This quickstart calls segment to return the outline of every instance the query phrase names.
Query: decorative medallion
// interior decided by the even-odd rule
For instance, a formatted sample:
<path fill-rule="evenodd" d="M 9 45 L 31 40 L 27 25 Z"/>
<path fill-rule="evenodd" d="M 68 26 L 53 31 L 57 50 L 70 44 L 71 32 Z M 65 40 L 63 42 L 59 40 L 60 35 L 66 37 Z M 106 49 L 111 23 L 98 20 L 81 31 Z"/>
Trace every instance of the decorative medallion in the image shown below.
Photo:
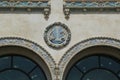
<path fill-rule="evenodd" d="M 48 45 L 53 48 L 57 49 L 61 49 L 62 48 L 68 44 L 71 38 L 71 33 L 67 26 L 66 25 L 59 22 L 55 23 L 47 27 L 45 31 L 44 36 L 45 41 L 47 44 Z"/>

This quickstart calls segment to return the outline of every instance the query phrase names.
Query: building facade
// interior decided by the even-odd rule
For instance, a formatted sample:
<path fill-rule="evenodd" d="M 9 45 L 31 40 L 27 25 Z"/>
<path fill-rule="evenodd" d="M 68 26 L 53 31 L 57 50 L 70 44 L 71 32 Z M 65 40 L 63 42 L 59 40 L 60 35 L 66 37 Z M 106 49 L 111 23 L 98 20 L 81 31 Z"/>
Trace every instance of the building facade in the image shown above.
<path fill-rule="evenodd" d="M 120 22 L 120 0 L 1 0 L 0 3 L 0 61 L 0 79 L 3 80 L 102 80 L 120 80 Z"/>

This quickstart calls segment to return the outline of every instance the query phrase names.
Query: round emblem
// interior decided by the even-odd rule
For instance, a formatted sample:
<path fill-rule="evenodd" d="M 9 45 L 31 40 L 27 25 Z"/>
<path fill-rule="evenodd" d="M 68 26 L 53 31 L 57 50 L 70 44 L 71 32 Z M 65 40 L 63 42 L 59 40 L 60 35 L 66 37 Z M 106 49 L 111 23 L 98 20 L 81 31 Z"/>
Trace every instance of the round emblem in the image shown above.
<path fill-rule="evenodd" d="M 55 23 L 47 27 L 44 34 L 44 38 L 46 43 L 51 47 L 56 49 L 60 49 L 68 44 L 71 38 L 71 35 L 70 31 L 66 25 L 59 22 L 57 23 Z"/>

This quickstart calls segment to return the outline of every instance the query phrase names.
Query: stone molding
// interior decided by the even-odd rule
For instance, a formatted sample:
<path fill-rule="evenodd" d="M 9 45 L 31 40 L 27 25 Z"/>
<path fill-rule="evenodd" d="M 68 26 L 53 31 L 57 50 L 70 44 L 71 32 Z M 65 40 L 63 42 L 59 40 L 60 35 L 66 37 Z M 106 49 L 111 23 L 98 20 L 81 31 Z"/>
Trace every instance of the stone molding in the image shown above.
<path fill-rule="evenodd" d="M 91 1 L 85 0 L 64 0 L 63 10 L 65 15 L 65 18 L 68 19 L 70 15 L 71 11 L 72 13 L 74 9 L 75 10 L 82 12 L 120 12 L 120 1 L 118 0 L 89 0 Z"/>
<path fill-rule="evenodd" d="M 55 64 L 55 62 L 51 55 L 43 48 L 37 44 L 29 40 L 21 38 L 15 37 L 3 37 L 5 38 L 0 38 L 0 47 L 9 46 L 17 46 L 26 48 L 30 50 L 31 50 L 37 54 L 44 60 L 48 67 L 52 76 L 52 80 L 57 80 L 54 78 L 56 78 L 54 69 L 55 69 L 56 62 Z"/>
<path fill-rule="evenodd" d="M 9 8 L 12 12 L 16 10 L 17 9 L 21 9 L 19 10 L 25 9 L 30 12 L 35 9 L 36 9 L 40 10 L 37 12 L 42 11 L 43 12 L 46 19 L 49 18 L 50 10 L 51 10 L 50 7 L 51 9 L 50 5 L 49 0 L 0 0 L 0 11 L 3 11 L 3 9 L 8 10 Z"/>
<path fill-rule="evenodd" d="M 116 39 L 104 37 L 100 37 L 92 38 L 82 41 L 78 43 L 68 50 L 63 56 L 59 62 L 59 64 L 56 64 L 54 60 L 51 56 L 47 51 L 37 44 L 33 42 L 22 38 L 14 37 L 7 37 L 3 38 L 0 38 L 0 47 L 9 46 L 18 46 L 26 48 L 30 50 L 31 50 L 36 53 L 45 61 L 49 68 L 52 76 L 52 80 L 62 80 L 63 75 L 66 67 L 71 59 L 77 54 L 81 51 L 89 47 L 96 46 L 100 46 L 100 45 L 104 46 L 108 46 L 115 47 L 120 49 L 120 41 Z"/>
<path fill-rule="evenodd" d="M 96 46 L 100 46 L 100 45 L 104 46 L 108 46 L 115 47 L 120 49 L 120 41 L 116 39 L 104 37 L 97 37 L 95 38 L 91 38 L 78 43 L 68 50 L 63 56 L 59 62 L 58 67 L 59 65 L 59 80 L 62 80 L 63 79 L 63 75 L 66 67 L 71 59 L 77 54 L 81 51 L 89 47 Z"/>

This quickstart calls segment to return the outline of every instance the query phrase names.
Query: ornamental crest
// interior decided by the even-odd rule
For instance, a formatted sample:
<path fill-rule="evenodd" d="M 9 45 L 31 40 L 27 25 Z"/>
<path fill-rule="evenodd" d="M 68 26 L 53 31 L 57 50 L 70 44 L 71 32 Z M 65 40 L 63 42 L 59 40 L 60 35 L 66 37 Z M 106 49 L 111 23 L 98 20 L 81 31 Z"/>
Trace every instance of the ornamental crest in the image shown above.
<path fill-rule="evenodd" d="M 47 44 L 49 46 L 56 49 L 60 49 L 67 45 L 69 42 L 71 38 L 71 33 L 67 26 L 66 25 L 59 22 L 58 22 L 56 23 L 55 23 L 47 27 L 45 31 L 44 36 L 45 41 Z"/>

